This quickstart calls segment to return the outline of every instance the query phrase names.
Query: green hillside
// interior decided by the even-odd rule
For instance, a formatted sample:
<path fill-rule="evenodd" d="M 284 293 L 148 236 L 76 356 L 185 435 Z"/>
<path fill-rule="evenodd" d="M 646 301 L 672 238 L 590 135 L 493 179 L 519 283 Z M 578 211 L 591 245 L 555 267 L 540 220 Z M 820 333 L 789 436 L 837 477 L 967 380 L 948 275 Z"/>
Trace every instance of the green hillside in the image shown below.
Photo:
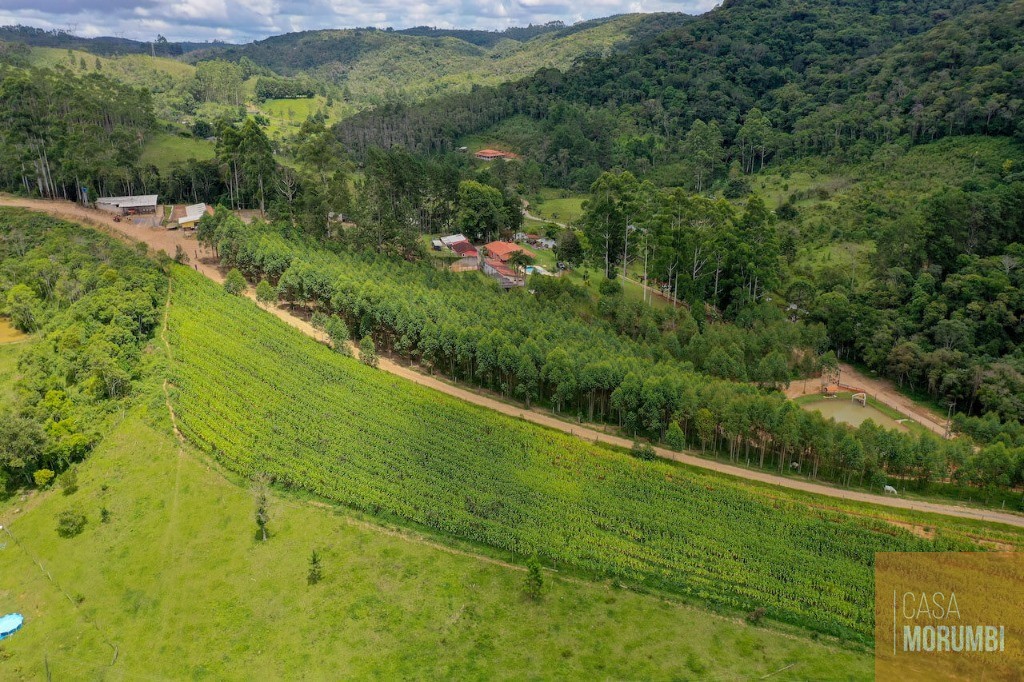
<path fill-rule="evenodd" d="M 5 282 L 38 282 L 35 268 L 64 278 L 60 293 L 35 305 L 53 311 L 33 343 L 0 345 L 0 395 L 19 394 L 0 413 L 3 472 L 37 474 L 41 463 L 58 469 L 58 482 L 15 489 L 0 504 L 0 605 L 25 615 L 25 627 L 3 643 L 0 667 L 2 679 L 161 679 L 204 676 L 219 679 L 283 678 L 296 676 L 505 678 L 542 677 L 555 668 L 567 679 L 704 676 L 845 679 L 870 675 L 871 658 L 863 651 L 770 623 L 747 624 L 729 609 L 726 614 L 637 593 L 618 585 L 583 581 L 565 564 L 544 572 L 540 599 L 526 596 L 522 555 L 461 539 L 449 529 L 416 527 L 408 516 L 394 515 L 395 526 L 381 521 L 392 510 L 385 504 L 365 508 L 375 518 L 310 497 L 309 481 L 279 477 L 269 496 L 269 538 L 263 542 L 254 523 L 254 495 L 237 450 L 201 452 L 176 438 L 171 406 L 190 435 L 203 417 L 187 397 L 197 375 L 233 346 L 208 332 L 246 327 L 251 346 L 237 357 L 248 365 L 253 351 L 272 360 L 262 364 L 265 407 L 278 400 L 277 370 L 297 371 L 304 363 L 276 362 L 292 348 L 353 389 L 336 393 L 331 408 L 359 415 L 384 390 L 391 408 L 419 410 L 426 392 L 333 353 L 186 268 L 173 268 L 170 296 L 165 299 L 168 261 L 156 264 L 96 231 L 20 211 L 3 211 L 0 269 Z M 520 444 L 546 448 L 551 434 L 432 395 L 429 413 L 493 424 L 494 432 L 521 434 Z M 276 442 L 304 448 L 305 437 L 291 430 L 292 417 L 315 424 L 322 406 L 293 401 L 278 413 Z M 47 432 L 40 460 L 10 457 L 11 423 Z M 566 450 L 581 449 L 599 465 L 619 469 L 625 457 L 575 441 Z M 918 543 L 908 534 L 872 534 L 869 521 L 840 522 L 887 543 Z M 759 490 L 705 474 L 697 478 L 755 501 Z M 504 515 L 497 485 L 489 498 L 477 498 L 477 514 Z M 75 425 L 86 426 L 92 441 L 85 452 L 62 449 L 76 442 Z M 366 451 L 361 445 L 332 451 L 337 467 Z M 379 422 L 399 434 L 410 422 L 396 413 Z M 322 558 L 322 580 L 308 580 L 312 551 Z M 95 283 L 74 304 L 62 297 L 78 289 L 79 278 Z M 533 482 L 535 501 L 566 487 Z M 386 490 L 395 480 L 386 473 L 367 489 Z M 431 480 L 427 488 L 444 498 L 445 481 Z M 22 355 L 23 379 L 12 371 L 15 354 Z M 270 469 L 276 454 L 268 450 L 257 457 Z M 681 469 L 668 473 L 682 482 L 691 474 Z M 388 468 L 393 459 L 375 456 L 376 466 Z M 238 390 L 249 395 L 254 385 L 241 381 Z M 70 461 L 50 460 L 56 451 L 68 454 Z M 70 531 L 63 517 L 82 519 Z M 106 337 L 121 339 L 123 348 L 114 349 Z M 29 258 L 14 255 L 16 241 Z M 226 472 L 208 454 L 232 466 Z M 207 333 L 192 322 L 204 317 Z M 197 350 L 193 334 L 206 336 Z"/>
<path fill-rule="evenodd" d="M 560 670 L 562 678 L 683 678 L 691 676 L 759 677 L 787 668 L 773 680 L 868 678 L 873 663 L 869 654 L 844 649 L 603 584 L 582 582 L 547 572 L 544 599 L 536 604 L 523 597 L 523 572 L 407 530 L 381 525 L 351 512 L 275 493 L 271 505 L 271 540 L 264 544 L 253 540 L 252 497 L 246 482 L 224 473 L 191 448 L 177 449 L 157 382 L 150 383 L 143 404 L 131 410 L 80 469 L 79 491 L 67 497 L 58 490 L 0 503 L 0 521 L 13 535 L 2 534 L 0 557 L 0 604 L 27 617 L 24 629 L 2 644 L 0 677 L 10 680 L 86 678 L 149 679 L 204 677 L 226 680 L 296 677 L 300 670 L 311 676 L 522 679 Z M 55 533 L 56 515 L 69 508 L 82 510 L 89 520 L 83 534 L 66 540 Z M 324 580 L 316 586 L 307 585 L 308 558 L 315 548 L 324 559 Z M 101 522 L 101 509 L 108 509 L 109 521 Z"/>

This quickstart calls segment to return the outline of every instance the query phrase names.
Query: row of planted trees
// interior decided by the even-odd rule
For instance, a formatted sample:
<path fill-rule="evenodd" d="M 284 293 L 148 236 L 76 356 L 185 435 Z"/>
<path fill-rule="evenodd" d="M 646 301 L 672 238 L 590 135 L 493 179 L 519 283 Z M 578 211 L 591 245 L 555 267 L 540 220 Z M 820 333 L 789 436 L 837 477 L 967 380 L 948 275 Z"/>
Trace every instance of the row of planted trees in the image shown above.
<path fill-rule="evenodd" d="M 921 484 L 950 479 L 979 486 L 1011 488 L 1024 480 L 1024 448 L 973 449 L 967 440 L 944 441 L 928 433 L 918 436 L 882 429 L 870 423 L 855 430 L 802 409 L 769 388 L 788 382 L 784 361 L 777 380 L 766 379 L 760 386 L 718 380 L 694 372 L 691 365 L 622 341 L 607 325 L 591 324 L 586 341 L 573 335 L 571 327 L 545 327 L 529 315 L 528 299 L 523 301 L 524 317 L 500 329 L 486 323 L 449 322 L 424 283 L 396 272 L 397 288 L 385 296 L 376 295 L 372 276 L 347 276 L 330 254 L 313 252 L 278 240 L 270 240 L 224 213 L 209 219 L 205 238 L 215 241 L 226 264 L 243 267 L 250 278 L 275 280 L 278 297 L 323 315 L 339 317 L 356 338 L 372 335 L 378 348 L 402 356 L 456 379 L 501 392 L 531 405 L 539 402 L 586 419 L 612 421 L 631 435 L 644 436 L 676 448 L 698 447 L 707 452 L 726 454 L 732 461 L 782 471 L 794 469 L 805 475 L 845 484 L 882 485 L 887 475 Z M 467 302 L 485 286 L 463 281 Z"/>

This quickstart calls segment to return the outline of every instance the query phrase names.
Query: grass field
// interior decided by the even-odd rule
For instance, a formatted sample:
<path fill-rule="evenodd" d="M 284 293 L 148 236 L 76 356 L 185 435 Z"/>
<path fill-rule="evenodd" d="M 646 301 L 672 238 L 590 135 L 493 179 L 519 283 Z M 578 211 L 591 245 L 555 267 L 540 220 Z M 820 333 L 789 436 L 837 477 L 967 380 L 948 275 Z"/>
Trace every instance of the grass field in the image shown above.
<path fill-rule="evenodd" d="M 97 71 L 96 64 L 100 64 L 100 71 L 129 81 L 136 85 L 144 85 L 143 79 L 147 74 L 160 73 L 179 79 L 190 77 L 195 73 L 195 66 L 178 60 L 141 54 L 133 54 L 114 57 L 101 57 L 82 51 L 43 47 L 32 47 L 31 52 L 31 59 L 34 66 L 45 67 L 65 66 L 72 69 L 91 73 Z M 80 68 L 84 59 L 85 69 Z"/>
<path fill-rule="evenodd" d="M 561 679 L 752 679 L 780 671 L 772 679 L 870 679 L 873 661 L 868 653 L 848 650 L 604 584 L 578 581 L 547 572 L 544 596 L 537 604 L 523 597 L 523 571 L 437 544 L 429 537 L 369 522 L 353 513 L 273 493 L 269 542 L 256 541 L 252 498 L 248 488 L 189 448 L 178 451 L 156 382 L 151 382 L 142 405 L 130 412 L 79 470 L 80 490 L 68 497 L 55 490 L 22 502 L 18 497 L 0 505 L 0 519 L 13 534 L 0 554 L 0 611 L 20 611 L 26 618 L 25 628 L 0 645 L 0 678 L 11 679 L 116 679 L 290 679 L 294 678 L 539 679 L 557 672 Z M 55 515 L 66 508 L 79 508 L 89 519 L 83 534 L 64 540 L 55 533 Z M 324 556 L 325 580 L 316 586 L 306 585 L 307 559 L 314 548 Z M 100 522 L 100 509 L 109 509 L 109 523 Z M 34 561 L 39 561 L 54 579 L 48 580 Z"/>
<path fill-rule="evenodd" d="M 560 190 L 545 188 L 540 191 L 541 201 L 536 203 L 531 202 L 531 213 L 539 217 L 564 223 L 573 222 L 579 219 L 583 213 L 582 204 L 586 199 L 586 195 L 576 195 Z"/>
<path fill-rule="evenodd" d="M 166 173 L 173 164 L 184 162 L 191 158 L 202 160 L 213 158 L 215 153 L 214 145 L 204 140 L 167 133 L 159 133 L 152 136 L 147 142 L 142 152 L 141 163 L 155 165 L 162 173 Z"/>

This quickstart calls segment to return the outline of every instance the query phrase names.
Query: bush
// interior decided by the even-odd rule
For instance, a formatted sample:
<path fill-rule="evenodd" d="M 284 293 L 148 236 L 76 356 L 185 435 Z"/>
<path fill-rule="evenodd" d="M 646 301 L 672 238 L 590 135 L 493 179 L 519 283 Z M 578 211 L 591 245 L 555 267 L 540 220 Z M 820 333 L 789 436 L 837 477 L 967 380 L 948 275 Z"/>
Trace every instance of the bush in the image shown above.
<path fill-rule="evenodd" d="M 259 282 L 256 288 L 256 298 L 261 303 L 270 304 L 276 301 L 278 297 L 277 290 L 264 279 Z"/>
<path fill-rule="evenodd" d="M 337 317 L 330 317 L 325 326 L 325 330 L 329 336 L 333 349 L 337 352 L 344 355 L 350 355 L 351 353 L 348 342 L 350 338 L 348 328 L 344 321 Z"/>
<path fill-rule="evenodd" d="M 61 487 L 64 495 L 70 495 L 75 493 L 78 489 L 77 471 L 73 466 L 59 476 L 57 480 Z"/>
<path fill-rule="evenodd" d="M 611 296 L 621 294 L 623 290 L 621 283 L 612 278 L 605 278 L 599 285 L 598 289 L 601 294 L 607 296 Z M 617 272 L 613 271 L 612 272 L 617 276 Z"/>
<path fill-rule="evenodd" d="M 62 512 L 57 516 L 57 531 L 60 536 L 64 538 L 70 538 L 76 536 L 82 532 L 87 522 L 85 515 L 78 510 L 70 509 Z"/>
<path fill-rule="evenodd" d="M 750 186 L 747 180 L 740 178 L 735 178 L 728 181 L 725 186 L 723 192 L 723 196 L 728 199 L 738 199 L 750 193 Z"/>
<path fill-rule="evenodd" d="M 224 288 L 229 294 L 238 295 L 245 291 L 246 287 L 246 282 L 244 277 L 240 271 L 236 268 L 231 270 L 226 277 L 224 284 Z"/>
<path fill-rule="evenodd" d="M 791 203 L 785 203 L 776 208 L 776 214 L 779 219 L 789 221 L 796 219 L 798 217 L 799 213 L 795 206 Z"/>
<path fill-rule="evenodd" d="M 310 585 L 314 585 L 320 582 L 323 576 L 322 567 L 322 561 L 318 552 L 314 549 L 310 557 L 309 568 L 307 576 L 307 583 Z"/>
<path fill-rule="evenodd" d="M 667 431 L 665 439 L 666 444 L 673 450 L 681 450 L 685 448 L 685 435 L 677 422 L 673 421 Z"/>
<path fill-rule="evenodd" d="M 650 444 L 642 444 L 636 440 L 632 447 L 631 454 L 632 456 L 645 461 L 651 461 L 657 458 L 656 452 Z"/>
<path fill-rule="evenodd" d="M 188 264 L 191 261 L 188 255 L 180 244 L 177 244 L 175 247 L 174 261 L 179 264 L 184 265 Z"/>
<path fill-rule="evenodd" d="M 43 488 L 50 484 L 56 475 L 52 470 L 46 469 L 39 469 L 33 473 L 33 477 L 35 484 L 38 488 Z"/>
<path fill-rule="evenodd" d="M 368 335 L 363 337 L 359 344 L 360 356 L 360 361 L 369 366 L 373 367 L 377 367 L 378 363 L 378 358 L 375 345 L 371 336 Z"/>
<path fill-rule="evenodd" d="M 755 625 L 759 624 L 766 612 L 764 608 L 758 608 L 753 611 L 747 614 L 746 619 L 749 623 Z"/>
<path fill-rule="evenodd" d="M 540 561 L 535 553 L 527 562 L 527 572 L 525 584 L 525 592 L 530 599 L 536 601 L 540 599 L 543 589 L 543 576 Z"/>

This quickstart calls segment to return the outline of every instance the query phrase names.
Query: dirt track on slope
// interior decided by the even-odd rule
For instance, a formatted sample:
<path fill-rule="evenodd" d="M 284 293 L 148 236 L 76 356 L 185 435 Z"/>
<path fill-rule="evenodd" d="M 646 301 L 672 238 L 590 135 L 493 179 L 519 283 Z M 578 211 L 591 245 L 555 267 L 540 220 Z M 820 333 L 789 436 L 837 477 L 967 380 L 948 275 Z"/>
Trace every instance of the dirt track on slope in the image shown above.
<path fill-rule="evenodd" d="M 781 477 L 765 471 L 748 469 L 661 448 L 655 448 L 659 456 L 693 466 L 750 480 L 839 499 L 969 519 L 996 522 L 1024 528 L 1024 516 L 995 511 L 909 500 L 841 489 L 800 479 Z M 97 227 L 123 238 L 146 243 L 151 249 L 172 254 L 179 243 L 192 260 L 192 267 L 217 282 L 223 282 L 224 276 L 212 255 L 201 248 L 192 235 L 179 230 L 139 227 L 125 222 L 117 223 L 105 214 L 67 202 L 33 200 L 0 196 L 0 205 L 26 208 Z M 599 442 L 627 448 L 632 447 L 632 441 L 580 425 L 568 423 L 545 413 L 512 405 L 443 381 L 382 357 L 378 367 L 384 371 L 473 404 L 569 434 L 591 442 Z M 293 327 L 322 342 L 327 342 L 326 335 L 284 307 L 262 307 Z M 255 298 L 251 288 L 246 295 Z M 844 376 L 851 377 L 844 365 Z"/>

